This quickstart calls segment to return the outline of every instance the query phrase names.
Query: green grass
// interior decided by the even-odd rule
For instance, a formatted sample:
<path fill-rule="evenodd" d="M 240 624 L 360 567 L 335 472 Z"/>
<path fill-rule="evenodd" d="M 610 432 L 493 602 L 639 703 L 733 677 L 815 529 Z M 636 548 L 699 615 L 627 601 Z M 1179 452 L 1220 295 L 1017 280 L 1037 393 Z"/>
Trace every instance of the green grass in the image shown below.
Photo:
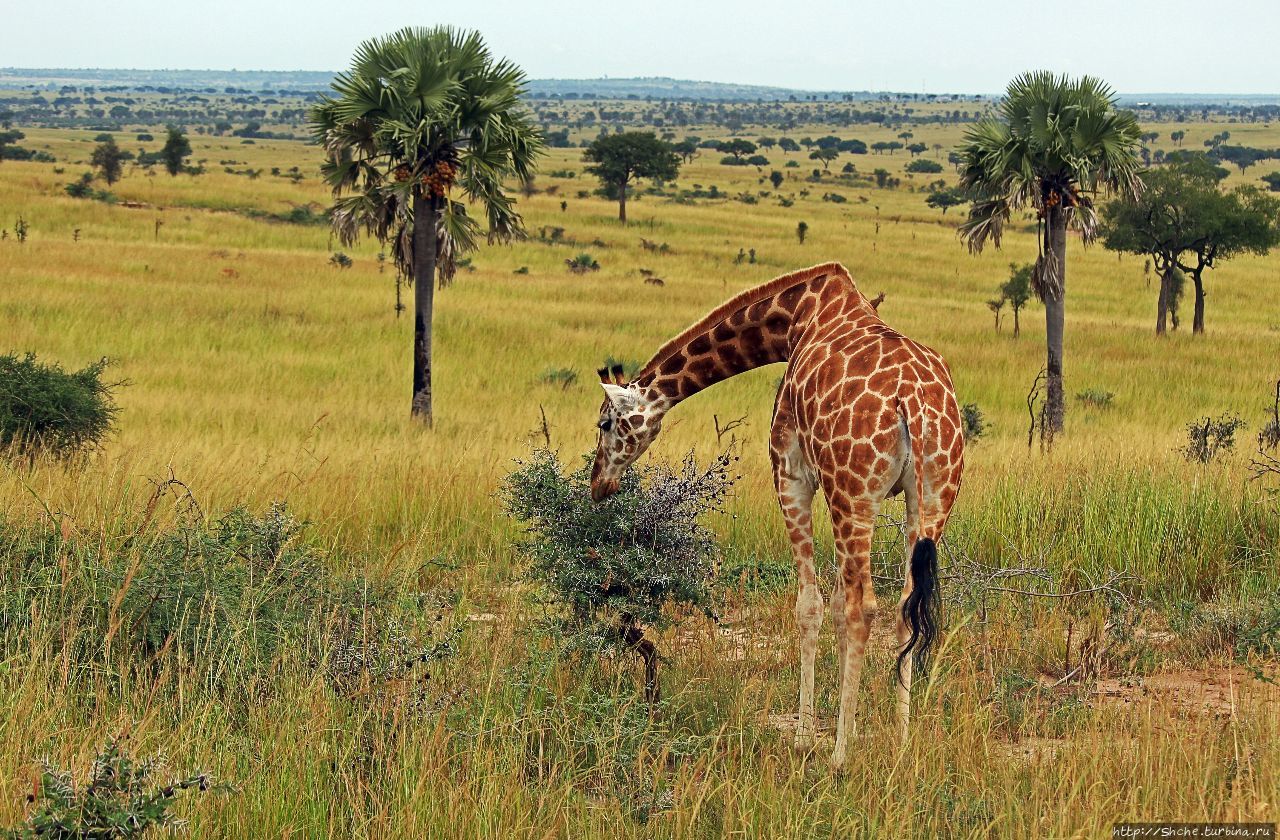
<path fill-rule="evenodd" d="M 201 679 L 209 663 L 104 653 L 78 600 L 41 607 L 0 640 L 0 825 L 18 822 L 38 757 L 81 766 L 109 734 L 130 727 L 139 750 L 163 749 L 177 765 L 208 768 L 239 790 L 180 803 L 195 836 L 801 837 L 856 833 L 924 836 L 1106 836 L 1117 819 L 1275 819 L 1280 708 L 1276 687 L 1249 675 L 1275 673 L 1273 658 L 1256 645 L 1227 656 L 1201 633 L 1175 649 L 1114 644 L 1106 674 L 1196 668 L 1233 681 L 1234 710 L 1226 716 L 1158 693 L 1115 704 L 1081 686 L 1019 694 L 1020 684 L 1061 679 L 1067 622 L 1108 615 L 1100 598 L 1058 602 L 997 595 L 985 629 L 955 605 L 935 678 L 917 691 L 915 733 L 905 750 L 894 742 L 887 635 L 874 634 L 859 710 L 860 739 L 845 778 L 795 754 L 767 716 L 794 713 L 797 674 L 785 543 L 764 447 L 780 367 L 739 376 L 677 407 L 649 457 L 667 461 L 716 449 L 713 421 L 743 417 L 741 479 L 717 528 L 733 575 L 720 628 L 692 616 L 661 638 L 666 704 L 652 720 L 639 711 L 638 673 L 627 661 L 551 662 L 528 629 L 539 607 L 525 584 L 494 492 L 514 460 L 540 440 L 542 411 L 564 459 L 591 448 L 600 398 L 592 373 L 606 357 L 642 360 L 671 335 L 735 292 L 799 267 L 838 258 L 868 294 L 887 293 L 881 316 L 948 357 L 962 402 L 976 402 L 993 426 L 972 448 L 947 547 L 992 564 L 1044 563 L 1071 589 L 1121 571 L 1138 608 L 1122 620 L 1160 631 L 1183 605 L 1274 597 L 1280 532 L 1274 507 L 1247 478 L 1248 449 L 1278 378 L 1272 258 L 1233 259 L 1209 276 L 1208 335 L 1154 338 L 1155 296 L 1137 259 L 1069 246 L 1067 393 L 1095 389 L 1116 394 L 1106 412 L 1069 405 L 1067 438 L 1050 454 L 1027 449 L 1025 395 L 1044 359 L 1039 306 L 1023 311 L 1023 338 L 994 333 L 986 304 L 1014 262 L 1033 258 L 1034 235 L 1011 229 L 1004 251 L 969 257 L 955 235 L 962 213 L 930 211 L 917 187 L 939 176 L 903 176 L 907 155 L 850 157 L 864 173 L 882 165 L 905 179 L 903 189 L 789 180 L 776 192 L 753 167 L 722 167 L 707 153 L 684 169 L 677 187 L 775 193 L 751 205 L 727 199 L 676 203 L 651 195 L 629 203 L 626 229 L 608 201 L 575 197 L 591 180 L 539 177 L 560 191 L 520 200 L 529 230 L 560 225 L 577 244 L 527 242 L 483 249 L 436 302 L 436 428 L 428 433 L 408 421 L 410 320 L 394 313 L 394 274 L 377 270 L 375 242 L 350 249 L 352 269 L 331 268 L 327 230 L 249 217 L 325 200 L 314 148 L 295 142 L 191 137 L 210 172 L 197 178 L 128 173 L 112 192 L 138 208 L 71 199 L 62 190 L 92 149 L 91 132 L 28 130 L 24 145 L 51 150 L 60 163 L 0 165 L 0 229 L 22 214 L 32 226 L 28 242 L 0 241 L 0 352 L 33 351 L 72 370 L 107 355 L 121 379 L 119 431 L 90 463 L 70 470 L 48 462 L 0 467 L 0 520 L 56 541 L 108 547 L 103 562 L 128 568 L 128 537 L 143 529 L 153 478 L 182 478 L 210 517 L 283 499 L 308 525 L 306 537 L 333 578 L 394 585 L 415 622 L 446 603 L 444 622 L 464 626 L 457 653 L 431 665 L 427 688 L 408 678 L 371 681 L 362 693 L 338 692 L 315 665 L 315 645 L 279 650 L 260 696 L 229 705 Z M 1251 422 L 1238 451 L 1211 465 L 1188 465 L 1177 452 L 1190 419 L 1233 410 Z M 213 164 L 227 157 L 254 168 L 302 166 L 304 182 L 229 175 Z M 833 715 L 835 662 L 825 637 L 819 668 L 819 715 Z M 1280 147 L 1280 127 L 1231 126 L 1233 142 Z M 878 530 L 877 568 L 896 573 L 896 531 Z M 582 169 L 577 150 L 552 150 L 542 169 Z M 954 144 L 959 127 L 919 127 L 915 140 Z M 601 270 L 574 276 L 563 262 L 588 249 Z M 329 617 L 297 618 L 310 638 L 326 639 Z M 874 142 L 894 132 L 862 127 L 833 132 Z M 146 528 L 168 528 L 178 514 L 166 501 Z M 1222 128 L 1187 124 L 1189 148 Z M 1043 741 L 1054 757 L 1027 757 L 1017 745 Z M 755 569 L 762 584 L 737 591 L 742 569 Z M 577 382 L 546 381 L 547 370 L 575 370 Z M 669 243 L 670 254 L 644 250 L 639 238 Z M 734 264 L 736 253 L 753 247 L 759 264 Z M 665 286 L 645 285 L 639 268 L 652 269 Z M 819 555 L 832 556 L 819 516 Z M 52 552 L 55 581 L 70 557 Z"/>

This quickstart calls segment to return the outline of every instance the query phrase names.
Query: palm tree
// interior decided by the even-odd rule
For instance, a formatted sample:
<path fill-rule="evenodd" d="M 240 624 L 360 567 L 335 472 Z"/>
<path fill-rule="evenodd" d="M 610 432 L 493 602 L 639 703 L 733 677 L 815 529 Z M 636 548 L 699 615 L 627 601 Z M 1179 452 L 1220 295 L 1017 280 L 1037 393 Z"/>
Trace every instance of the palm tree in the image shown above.
<path fill-rule="evenodd" d="M 468 204 L 479 205 L 487 217 L 487 240 L 504 241 L 523 234 L 522 221 L 502 183 L 507 178 L 527 182 L 544 141 L 520 101 L 526 74 L 509 61 L 493 59 L 478 33 L 443 27 L 406 29 L 360 44 L 350 70 L 337 76 L 332 86 L 337 96 L 325 97 L 309 114 L 313 132 L 326 153 L 321 172 L 333 190 L 332 229 L 344 244 L 350 245 L 363 231 L 390 245 L 397 267 L 414 285 L 415 313 L 411 415 L 430 426 L 432 419 L 431 362 L 433 295 L 437 274 L 442 285 L 453 277 L 459 255 L 475 248 L 482 228 L 468 212 Z"/>
<path fill-rule="evenodd" d="M 1066 237 L 1068 226 L 1078 231 L 1086 245 L 1098 235 L 1098 220 L 1093 197 L 1102 192 L 1135 197 L 1142 189 L 1137 151 L 1141 132 L 1133 113 L 1117 109 L 1112 89 L 1100 80 L 1088 76 L 1075 80 L 1045 72 L 1030 72 L 1012 80 L 994 116 L 985 118 L 967 130 L 961 149 L 961 188 L 970 190 L 975 199 L 960 233 L 971 251 L 980 253 L 989 238 L 999 248 L 1003 227 L 1015 210 L 1034 209 L 1038 220 L 1039 255 L 1033 271 L 1033 286 L 1046 309 L 1047 385 L 1043 432 L 1051 439 L 1062 430 L 1065 411 L 1063 367 Z"/>

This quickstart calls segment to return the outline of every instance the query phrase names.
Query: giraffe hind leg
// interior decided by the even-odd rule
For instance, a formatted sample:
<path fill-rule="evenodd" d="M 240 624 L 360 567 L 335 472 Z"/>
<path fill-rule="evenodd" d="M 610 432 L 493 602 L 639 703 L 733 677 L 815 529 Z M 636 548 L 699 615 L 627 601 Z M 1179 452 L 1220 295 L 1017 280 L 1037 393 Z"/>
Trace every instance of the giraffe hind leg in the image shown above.
<path fill-rule="evenodd" d="M 777 493 L 791 543 L 793 558 L 796 564 L 798 587 L 795 613 L 799 639 L 800 659 L 799 704 L 795 744 L 796 750 L 807 751 L 813 746 L 816 724 L 814 688 L 817 642 L 824 611 L 823 599 L 817 583 L 813 554 L 812 501 L 816 491 L 816 481 L 800 455 L 793 433 L 781 428 L 776 430 L 771 443 Z"/>
<path fill-rule="evenodd" d="M 854 730 L 860 676 L 871 627 L 878 609 L 870 575 L 870 557 L 875 515 L 878 510 L 878 501 L 861 500 L 846 510 L 833 506 L 832 515 L 836 535 L 837 573 L 842 579 L 842 603 L 835 604 L 835 609 L 843 611 L 846 636 L 841 655 L 839 709 L 836 727 L 836 738 L 830 761 L 831 769 L 839 771 L 844 765 Z"/>

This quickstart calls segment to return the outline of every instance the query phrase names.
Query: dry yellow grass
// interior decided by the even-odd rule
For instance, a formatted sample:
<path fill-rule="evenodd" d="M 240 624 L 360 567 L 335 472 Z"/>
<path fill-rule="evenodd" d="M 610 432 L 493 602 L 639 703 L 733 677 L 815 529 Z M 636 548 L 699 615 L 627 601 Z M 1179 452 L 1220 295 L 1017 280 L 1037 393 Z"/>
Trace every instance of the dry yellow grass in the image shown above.
<path fill-rule="evenodd" d="M 752 167 L 724 168 L 710 152 L 682 170 L 678 186 L 757 194 L 757 203 L 643 197 L 628 207 L 633 224 L 621 228 L 589 179 L 538 177 L 539 194 L 520 202 L 534 241 L 483 249 L 436 302 L 436 428 L 429 433 L 408 422 L 410 321 L 393 312 L 393 273 L 379 271 L 374 243 L 361 244 L 348 271 L 330 267 L 328 230 L 249 218 L 247 209 L 276 213 L 328 198 L 314 174 L 316 149 L 295 142 L 191 138 L 211 172 L 200 177 L 130 174 L 111 191 L 138 209 L 69 198 L 61 188 L 85 167 L 93 132 L 27 130 L 26 146 L 51 150 L 59 164 L 0 164 L 0 228 L 26 217 L 30 240 L 0 242 L 0 352 L 29 351 L 73 367 L 107 355 L 121 380 L 119 434 L 84 467 L 0 468 L 0 521 L 38 522 L 47 506 L 86 535 L 129 517 L 149 491 L 146 479 L 174 471 L 210 511 L 285 499 L 345 558 L 372 576 L 395 576 L 437 557 L 459 566 L 430 578 L 461 591 L 460 612 L 496 612 L 498 622 L 472 622 L 459 657 L 437 676 L 463 692 L 450 717 L 382 719 L 332 696 L 315 676 L 288 666 L 278 694 L 241 717 L 202 697 L 178 670 L 85 698 L 62 676 L 56 635 L 32 640 L 21 658 L 0 664 L 0 823 L 17 819 L 35 755 L 83 759 L 101 737 L 132 718 L 140 743 L 209 765 L 243 788 L 234 798 L 205 800 L 188 809 L 198 836 L 830 836 L 853 833 L 925 836 L 1104 836 L 1115 819 L 1275 819 L 1280 711 L 1274 686 L 1241 673 L 1235 710 L 1182 709 L 1172 724 L 1169 700 L 1123 708 L 1098 702 L 1087 687 L 1028 697 L 1009 688 L 1011 675 L 1051 671 L 1061 660 L 1067 609 L 1005 600 L 990 636 L 999 667 L 986 669 L 972 623 L 951 639 L 905 752 L 893 745 L 884 649 L 867 669 L 861 713 L 866 747 L 843 780 L 796 758 L 764 716 L 793 711 L 795 679 L 788 591 L 736 598 L 732 617 L 765 643 L 736 652 L 734 639 L 696 622 L 667 673 L 668 726 L 706 739 L 707 746 L 687 761 L 642 754 L 634 771 L 668 804 L 643 825 L 567 747 L 596 720 L 580 706 L 537 707 L 511 679 L 530 670 L 512 536 L 491 494 L 513 459 L 540 440 L 540 408 L 565 455 L 589 449 L 599 400 L 592 371 L 608 355 L 641 361 L 670 335 L 731 294 L 800 266 L 840 259 L 868 293 L 885 292 L 884 319 L 948 357 L 962 402 L 978 402 L 994 427 L 971 451 L 953 531 L 990 562 L 1033 556 L 1048 532 L 1061 532 L 1047 561 L 1066 576 L 1122 568 L 1167 602 L 1276 580 L 1277 522 L 1246 481 L 1247 446 L 1221 464 L 1192 468 L 1175 453 L 1188 420 L 1232 409 L 1257 425 L 1276 378 L 1280 315 L 1274 303 L 1274 257 L 1231 260 L 1209 277 L 1208 336 L 1153 337 L 1155 300 L 1138 259 L 1070 246 L 1066 387 L 1114 391 L 1114 408 L 1070 406 L 1067 440 L 1048 456 L 1025 448 L 1026 391 L 1044 359 L 1039 308 L 1023 312 L 1023 338 L 994 333 L 986 302 L 1014 262 L 1033 258 L 1034 235 L 1011 230 L 1004 251 L 970 257 L 956 239 L 962 207 L 943 216 L 908 189 L 942 176 L 916 176 L 897 190 L 803 179 L 813 166 L 801 153 L 777 192 Z M 713 419 L 744 417 L 742 479 L 721 531 L 736 562 L 787 562 L 763 445 L 779 369 L 742 375 L 677 408 L 650 458 L 714 450 Z M 304 183 L 223 174 L 220 159 L 305 170 Z M 549 679 L 585 705 L 600 684 L 545 666 Z M 1233 142 L 1280 147 L 1280 128 L 1231 125 Z M 865 173 L 881 165 L 900 175 L 908 155 L 840 157 Z M 1202 652 L 1155 656 L 1159 668 L 1223 663 Z M 570 275 L 563 260 L 585 250 L 602 263 L 599 273 Z M 577 150 L 552 150 L 542 170 L 581 169 Z M 566 389 L 540 381 L 547 368 L 574 368 L 580 382 Z M 960 129 L 924 127 L 914 139 L 952 146 Z M 542 226 L 562 226 L 574 246 L 536 242 Z M 1183 124 L 1192 147 L 1222 127 Z M 893 132 L 862 128 L 834 132 L 872 142 Z M 643 250 L 640 237 L 669 244 L 668 255 Z M 1014 748 L 1025 738 L 1049 739 L 1049 750 Z M 738 250 L 755 248 L 757 264 L 734 264 Z M 664 278 L 664 287 L 643 284 L 642 266 Z M 616 733 L 592 742 L 607 756 Z"/>

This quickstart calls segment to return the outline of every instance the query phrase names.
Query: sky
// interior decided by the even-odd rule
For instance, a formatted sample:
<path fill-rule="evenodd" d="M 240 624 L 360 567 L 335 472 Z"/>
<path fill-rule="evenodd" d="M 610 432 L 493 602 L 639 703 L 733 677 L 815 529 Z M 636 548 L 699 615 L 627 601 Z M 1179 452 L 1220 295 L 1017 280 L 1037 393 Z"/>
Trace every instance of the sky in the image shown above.
<path fill-rule="evenodd" d="M 53 8 L 21 0 L 0 0 L 0 66 L 76 68 L 334 70 L 346 68 L 359 41 L 408 25 L 448 24 L 480 30 L 493 52 L 519 63 L 532 79 L 655 76 L 821 90 L 995 93 L 1022 70 L 1041 69 L 1103 77 L 1120 93 L 1280 93 L 1279 0 L 1070 0 L 1056 3 L 1031 0 L 979 0 L 967 3 L 941 1 L 777 0 L 635 0 L 629 3 L 581 0 L 464 0 L 451 4 L 418 0 L 220 0 L 216 3 L 187 0 L 58 0 Z"/>

